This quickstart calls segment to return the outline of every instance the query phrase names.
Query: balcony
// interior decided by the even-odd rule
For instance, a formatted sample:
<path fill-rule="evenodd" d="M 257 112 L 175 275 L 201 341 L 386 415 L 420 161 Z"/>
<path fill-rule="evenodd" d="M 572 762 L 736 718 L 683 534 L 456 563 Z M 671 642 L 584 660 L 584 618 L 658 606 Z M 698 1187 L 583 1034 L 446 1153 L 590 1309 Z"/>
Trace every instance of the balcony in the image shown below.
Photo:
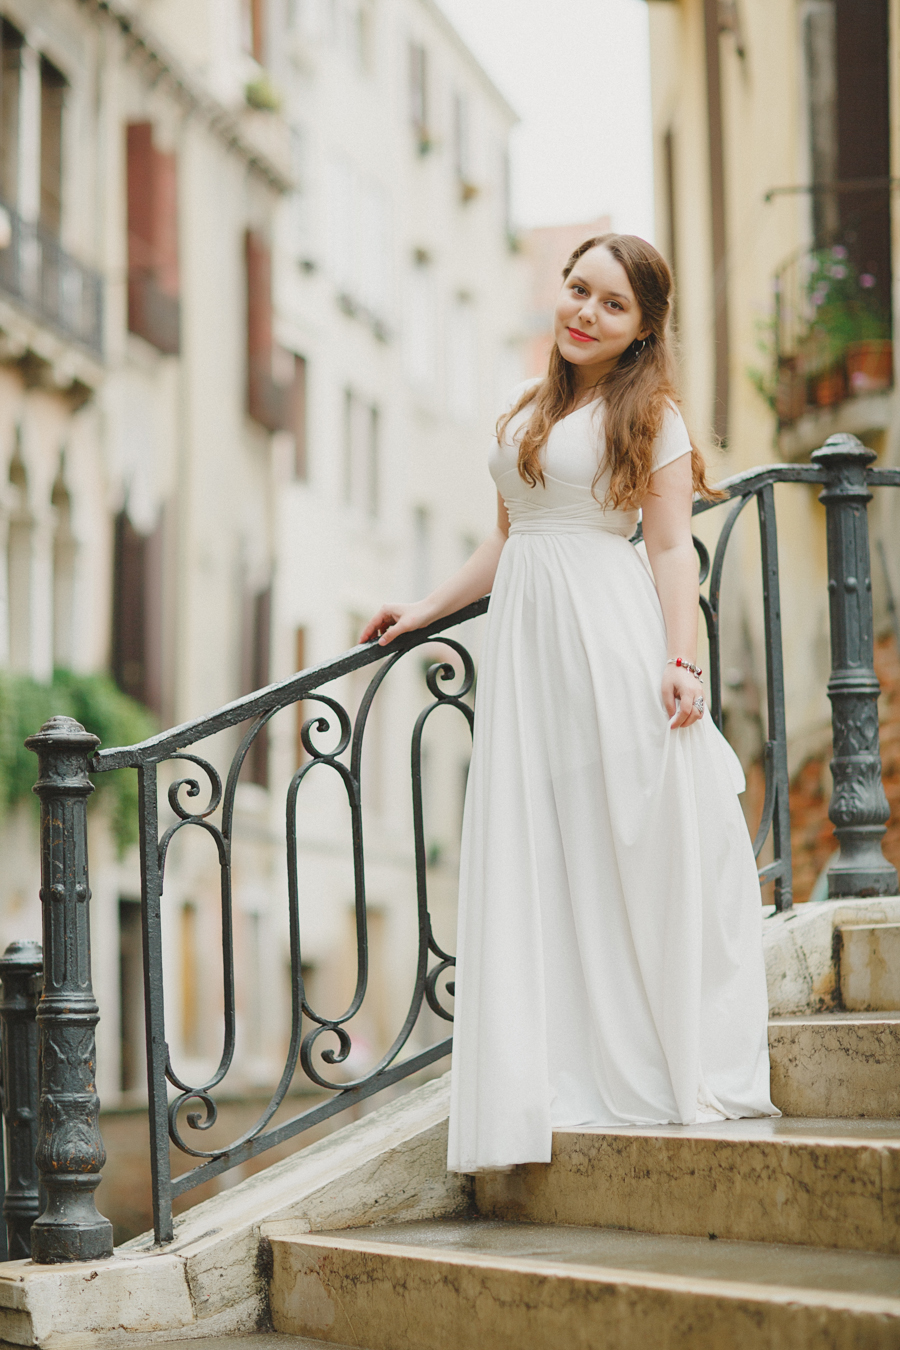
<path fill-rule="evenodd" d="M 37 321 L 48 325 L 65 338 L 77 342 L 98 357 L 102 356 L 103 342 L 102 310 L 103 282 L 99 274 L 76 260 L 63 250 L 57 238 L 37 224 L 25 220 L 10 206 L 0 201 L 0 290 Z"/>
<path fill-rule="evenodd" d="M 774 278 L 775 310 L 772 325 L 772 358 L 768 376 L 757 376 L 758 387 L 776 411 L 782 449 L 802 453 L 832 431 L 861 432 L 887 424 L 887 396 L 893 385 L 893 351 L 889 282 L 855 266 L 850 248 L 839 241 L 828 246 L 795 254 L 781 266 Z"/>

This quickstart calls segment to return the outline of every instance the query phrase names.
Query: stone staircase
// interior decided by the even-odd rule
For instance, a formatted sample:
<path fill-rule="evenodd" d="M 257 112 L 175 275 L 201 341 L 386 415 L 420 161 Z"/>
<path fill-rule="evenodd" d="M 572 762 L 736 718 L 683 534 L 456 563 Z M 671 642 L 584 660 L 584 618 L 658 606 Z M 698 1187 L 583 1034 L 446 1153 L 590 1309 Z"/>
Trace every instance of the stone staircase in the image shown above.
<path fill-rule="evenodd" d="M 784 1117 L 687 1127 L 557 1132 L 551 1164 L 480 1175 L 473 1184 L 469 1215 L 330 1231 L 272 1233 L 269 1284 L 272 1322 L 277 1331 L 368 1350 L 663 1350 L 895 1350 L 900 1347 L 900 922 L 845 923 L 835 928 L 835 999 L 844 1010 L 773 1016 L 770 1026 L 774 1098 Z"/>
<path fill-rule="evenodd" d="M 26 1260 L 0 1264 L 0 1350 L 14 1346 L 56 1350 L 175 1350 L 191 1340 L 221 1350 L 321 1350 L 326 1345 L 375 1350 L 798 1350 L 900 1350 L 900 898 L 807 904 L 785 915 L 767 913 L 764 925 L 774 1097 L 783 1117 L 702 1126 L 557 1132 L 552 1163 L 466 1180 L 445 1171 L 449 1079 L 434 1079 L 189 1209 L 176 1220 L 175 1240 L 160 1250 L 148 1233 L 118 1249 L 111 1260 L 68 1266 L 35 1266 Z"/>

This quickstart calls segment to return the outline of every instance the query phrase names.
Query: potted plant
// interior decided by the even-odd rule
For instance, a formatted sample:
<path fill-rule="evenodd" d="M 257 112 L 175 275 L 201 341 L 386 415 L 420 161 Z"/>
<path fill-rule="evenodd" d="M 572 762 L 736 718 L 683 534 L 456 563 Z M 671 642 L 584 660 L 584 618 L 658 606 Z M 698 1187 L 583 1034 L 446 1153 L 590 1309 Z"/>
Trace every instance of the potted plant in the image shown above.
<path fill-rule="evenodd" d="M 892 350 L 889 315 L 878 294 L 876 278 L 869 272 L 856 272 L 843 245 L 834 246 L 811 253 L 806 290 L 809 316 L 807 330 L 801 342 L 803 363 L 810 376 L 810 399 L 820 406 L 831 406 L 846 397 L 848 392 L 856 394 L 890 387 L 892 371 Z"/>

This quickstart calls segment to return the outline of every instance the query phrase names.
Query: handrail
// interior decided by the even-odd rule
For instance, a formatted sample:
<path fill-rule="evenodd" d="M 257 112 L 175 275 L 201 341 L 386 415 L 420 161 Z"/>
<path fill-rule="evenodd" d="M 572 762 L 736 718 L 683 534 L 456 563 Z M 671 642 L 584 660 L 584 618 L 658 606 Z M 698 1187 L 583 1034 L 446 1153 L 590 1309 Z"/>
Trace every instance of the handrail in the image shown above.
<path fill-rule="evenodd" d="M 406 652 L 452 627 L 484 614 L 490 598 L 485 596 L 460 610 L 381 647 L 376 640 L 358 645 L 318 666 L 306 669 L 260 690 L 233 700 L 214 713 L 187 722 L 128 747 L 119 747 L 99 751 L 92 759 L 90 767 L 93 773 L 165 760 L 176 748 L 182 748 L 255 717 L 280 710 L 303 699 L 323 685 L 393 654 Z"/>
<path fill-rule="evenodd" d="M 94 1260 L 112 1250 L 109 1227 L 92 1205 L 104 1157 L 92 1071 L 97 1010 L 90 984 L 85 799 L 92 789 L 88 772 L 135 769 L 139 788 L 142 917 L 154 1234 L 158 1244 L 173 1238 L 172 1200 L 205 1182 L 441 1059 L 451 1050 L 449 1037 L 400 1059 L 425 1007 L 448 1022 L 454 958 L 435 939 L 430 910 L 422 796 L 422 732 L 437 708 L 455 708 L 471 727 L 474 660 L 451 630 L 487 611 L 487 597 L 383 647 L 373 641 L 132 746 L 97 751 L 97 740 L 69 718 L 53 718 L 27 743 L 40 758 L 42 900 L 46 980 L 38 1014 L 43 1068 L 38 1159 L 49 1206 L 31 1230 L 35 1261 Z M 710 644 L 710 714 L 721 727 L 720 592 L 726 551 L 739 515 L 755 499 L 759 523 L 767 680 L 766 793 L 754 851 L 772 835 L 774 858 L 759 871 L 761 882 L 774 881 L 776 909 L 784 911 L 793 903 L 775 487 L 785 482 L 821 487 L 827 520 L 832 669 L 828 690 L 833 709 L 834 791 L 829 809 L 840 851 L 828 872 L 832 896 L 897 893 L 897 874 L 880 853 L 888 807 L 881 783 L 866 506 L 875 487 L 900 486 L 900 470 L 872 468 L 874 454 L 852 436 L 836 436 L 814 454 L 809 465 L 768 465 L 735 475 L 720 484 L 729 510 L 712 556 L 698 538 L 703 612 Z M 304 753 L 286 792 L 286 854 L 292 1007 L 289 1045 L 279 1083 L 256 1123 L 230 1145 L 204 1149 L 198 1143 L 216 1120 L 215 1092 L 230 1070 L 236 1047 L 235 955 L 231 883 L 237 783 L 254 740 L 278 711 L 303 702 L 321 709 L 304 719 L 300 733 Z M 364 1003 L 368 979 L 368 916 L 362 806 L 362 751 L 369 710 L 391 670 L 408 654 L 435 641 L 447 650 L 429 668 L 426 680 L 431 699 L 416 720 L 410 747 L 418 943 L 413 994 L 394 1040 L 372 1069 L 351 1081 L 330 1076 L 352 1050 L 351 1023 Z M 223 1036 L 218 1066 L 200 1083 L 191 1084 L 177 1069 L 167 1043 L 164 984 L 162 893 L 170 844 L 183 829 L 199 830 L 215 847 L 221 886 Z M 337 775 L 351 815 L 357 966 L 354 992 L 342 1014 L 328 1017 L 313 1007 L 303 976 L 297 822 L 298 790 L 310 773 Z M 271 1125 L 298 1069 L 327 1098 L 283 1123 Z M 196 749 L 198 743 L 241 724 L 245 729 L 224 775 Z M 343 676 L 376 665 L 354 716 L 326 689 Z M 160 823 L 158 765 L 177 760 L 192 766 L 166 788 L 172 823 Z M 170 1144 L 196 1161 L 191 1171 L 172 1179 Z M 696 501 L 695 516 L 720 503 Z"/>

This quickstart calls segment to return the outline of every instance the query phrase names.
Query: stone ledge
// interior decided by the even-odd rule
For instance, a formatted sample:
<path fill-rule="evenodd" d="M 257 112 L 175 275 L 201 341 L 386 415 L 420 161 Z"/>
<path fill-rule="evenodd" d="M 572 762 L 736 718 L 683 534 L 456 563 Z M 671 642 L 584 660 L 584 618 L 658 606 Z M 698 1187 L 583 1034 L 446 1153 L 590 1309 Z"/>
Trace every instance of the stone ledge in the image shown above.
<path fill-rule="evenodd" d="M 175 1241 L 162 1250 L 154 1248 L 149 1233 L 120 1248 L 108 1262 L 47 1267 L 25 1261 L 0 1264 L 0 1343 L 56 1350 L 100 1350 L 257 1331 L 267 1321 L 267 1288 L 259 1262 L 260 1240 L 272 1228 L 297 1232 L 358 1226 L 377 1220 L 425 1218 L 464 1213 L 469 1205 L 469 1189 L 464 1179 L 446 1172 L 449 1075 L 443 1075 L 188 1211 L 177 1220 Z"/>
<path fill-rule="evenodd" d="M 267 1307 L 266 1274 L 260 1267 L 260 1241 L 285 1235 L 465 1214 L 471 1206 L 470 1182 L 445 1170 L 450 1075 L 442 1076 L 195 1207 L 176 1220 L 175 1240 L 159 1251 L 148 1234 L 120 1248 L 109 1262 L 45 1268 L 24 1261 L 0 1265 L 0 1346 L 39 1346 L 44 1350 L 109 1350 L 253 1332 L 266 1321 Z M 900 921 L 900 897 L 891 899 L 823 902 L 764 919 L 764 944 L 770 1004 L 773 1015 L 810 1012 L 835 1005 L 834 931 L 841 923 Z"/>
<path fill-rule="evenodd" d="M 806 903 L 782 915 L 767 908 L 763 925 L 763 940 L 770 1011 L 773 1016 L 829 1010 L 839 1005 L 838 975 L 834 958 L 835 930 L 844 923 L 887 922 L 900 921 L 900 897 L 864 899 L 845 899 Z"/>

